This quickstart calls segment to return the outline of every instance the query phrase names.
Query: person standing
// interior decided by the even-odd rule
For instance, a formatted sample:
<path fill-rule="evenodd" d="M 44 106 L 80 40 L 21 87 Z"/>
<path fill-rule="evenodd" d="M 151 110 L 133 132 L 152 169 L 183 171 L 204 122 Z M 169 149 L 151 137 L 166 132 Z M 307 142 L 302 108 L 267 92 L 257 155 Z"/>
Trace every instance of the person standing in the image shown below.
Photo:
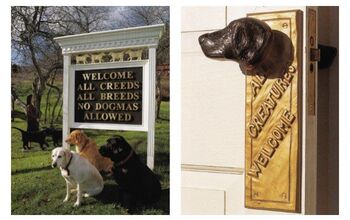
<path fill-rule="evenodd" d="M 28 95 L 27 98 L 26 106 L 27 120 L 27 132 L 32 132 L 39 131 L 39 112 L 33 104 L 32 101 L 32 95 Z M 31 143 L 29 141 L 29 149 L 30 147 Z"/>

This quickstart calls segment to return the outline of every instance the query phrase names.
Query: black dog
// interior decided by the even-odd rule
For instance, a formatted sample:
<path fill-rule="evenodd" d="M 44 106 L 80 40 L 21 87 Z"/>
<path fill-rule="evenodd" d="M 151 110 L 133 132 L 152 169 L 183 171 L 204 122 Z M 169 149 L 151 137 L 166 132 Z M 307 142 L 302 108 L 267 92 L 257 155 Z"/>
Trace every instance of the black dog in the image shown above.
<path fill-rule="evenodd" d="M 60 145 L 62 142 L 62 129 L 48 128 L 45 129 L 47 135 L 50 136 L 51 136 L 54 146 L 56 147 L 60 146 Z"/>
<path fill-rule="evenodd" d="M 28 132 L 16 127 L 11 127 L 20 131 L 22 136 L 23 148 L 25 150 L 30 150 L 30 148 L 28 144 L 30 142 L 35 142 L 40 144 L 40 148 L 43 150 L 45 150 L 44 146 L 45 144 L 47 148 L 49 146 L 45 139 L 47 134 L 45 130 L 32 132 Z"/>
<path fill-rule="evenodd" d="M 114 163 L 113 172 L 113 177 L 120 187 L 119 194 L 121 204 L 130 209 L 134 208 L 135 205 L 139 203 L 146 204 L 151 204 L 156 202 L 160 199 L 161 189 L 160 183 L 155 174 L 144 164 L 140 161 L 139 157 L 123 137 L 119 136 L 107 140 L 107 144 L 103 145 L 99 150 L 102 156 L 110 158 Z"/>
<path fill-rule="evenodd" d="M 210 58 L 224 58 L 233 60 L 239 62 L 241 70 L 248 75 L 263 75 L 267 77 L 279 77 L 283 75 L 291 63 L 293 55 L 293 46 L 288 36 L 281 32 L 276 30 L 272 30 L 265 22 L 252 18 L 242 18 L 231 22 L 225 29 L 223 29 L 212 33 L 207 33 L 199 37 L 199 42 L 205 55 Z"/>

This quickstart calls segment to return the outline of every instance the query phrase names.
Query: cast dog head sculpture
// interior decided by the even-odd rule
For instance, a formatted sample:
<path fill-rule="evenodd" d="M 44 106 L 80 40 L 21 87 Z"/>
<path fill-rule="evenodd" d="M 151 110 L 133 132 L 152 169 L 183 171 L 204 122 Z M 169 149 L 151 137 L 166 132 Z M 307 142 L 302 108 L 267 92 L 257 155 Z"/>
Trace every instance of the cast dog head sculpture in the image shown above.
<path fill-rule="evenodd" d="M 288 36 L 281 32 L 276 30 L 272 30 L 265 22 L 252 18 L 243 18 L 233 21 L 225 28 L 215 32 L 203 34 L 199 38 L 199 42 L 204 53 L 207 57 L 217 59 L 230 59 L 238 62 L 243 73 L 247 75 L 262 75 L 271 78 L 281 77 L 285 72 L 292 61 L 293 57 L 293 46 Z"/>

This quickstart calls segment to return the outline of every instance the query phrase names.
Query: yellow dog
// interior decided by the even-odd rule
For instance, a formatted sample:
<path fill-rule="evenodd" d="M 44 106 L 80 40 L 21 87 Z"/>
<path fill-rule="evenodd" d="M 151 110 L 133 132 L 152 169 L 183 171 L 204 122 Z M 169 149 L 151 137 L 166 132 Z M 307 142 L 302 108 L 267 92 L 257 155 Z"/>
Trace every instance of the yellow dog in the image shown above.
<path fill-rule="evenodd" d="M 92 164 L 96 167 L 99 172 L 103 171 L 108 173 L 111 174 L 113 165 L 113 161 L 107 157 L 103 157 L 98 151 L 96 143 L 92 139 L 88 138 L 84 132 L 80 130 L 74 130 L 70 134 L 65 141 L 69 144 L 73 144 L 76 145 L 76 152 L 80 155 L 88 160 Z"/>

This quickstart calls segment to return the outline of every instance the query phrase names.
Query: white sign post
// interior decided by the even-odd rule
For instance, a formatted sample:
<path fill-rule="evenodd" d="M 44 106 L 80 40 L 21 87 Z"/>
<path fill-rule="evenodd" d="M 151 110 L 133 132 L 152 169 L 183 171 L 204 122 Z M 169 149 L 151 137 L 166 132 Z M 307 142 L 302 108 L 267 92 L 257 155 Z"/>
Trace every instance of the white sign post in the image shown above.
<path fill-rule="evenodd" d="M 62 142 L 64 147 L 69 147 L 64 141 L 69 134 L 71 128 L 113 130 L 140 131 L 144 131 L 148 133 L 147 146 L 147 164 L 149 168 L 153 169 L 154 165 L 154 148 L 155 126 L 155 104 L 156 56 L 156 49 L 164 28 L 164 24 L 130 28 L 65 36 L 55 38 L 62 50 L 64 65 L 63 72 L 63 140 Z M 138 124 L 79 122 L 75 121 L 74 115 L 75 111 L 75 75 L 76 71 L 101 70 L 124 68 L 132 68 L 135 67 L 142 67 L 142 122 Z M 113 59 L 103 62 L 94 60 L 93 54 L 113 52 L 130 50 L 134 50 L 148 48 L 148 59 L 141 59 L 117 60 Z M 77 56 L 85 58 L 82 63 L 78 61 Z M 76 63 L 72 65 L 72 56 L 76 57 Z M 92 58 L 88 61 L 84 56 L 88 56 Z"/>

